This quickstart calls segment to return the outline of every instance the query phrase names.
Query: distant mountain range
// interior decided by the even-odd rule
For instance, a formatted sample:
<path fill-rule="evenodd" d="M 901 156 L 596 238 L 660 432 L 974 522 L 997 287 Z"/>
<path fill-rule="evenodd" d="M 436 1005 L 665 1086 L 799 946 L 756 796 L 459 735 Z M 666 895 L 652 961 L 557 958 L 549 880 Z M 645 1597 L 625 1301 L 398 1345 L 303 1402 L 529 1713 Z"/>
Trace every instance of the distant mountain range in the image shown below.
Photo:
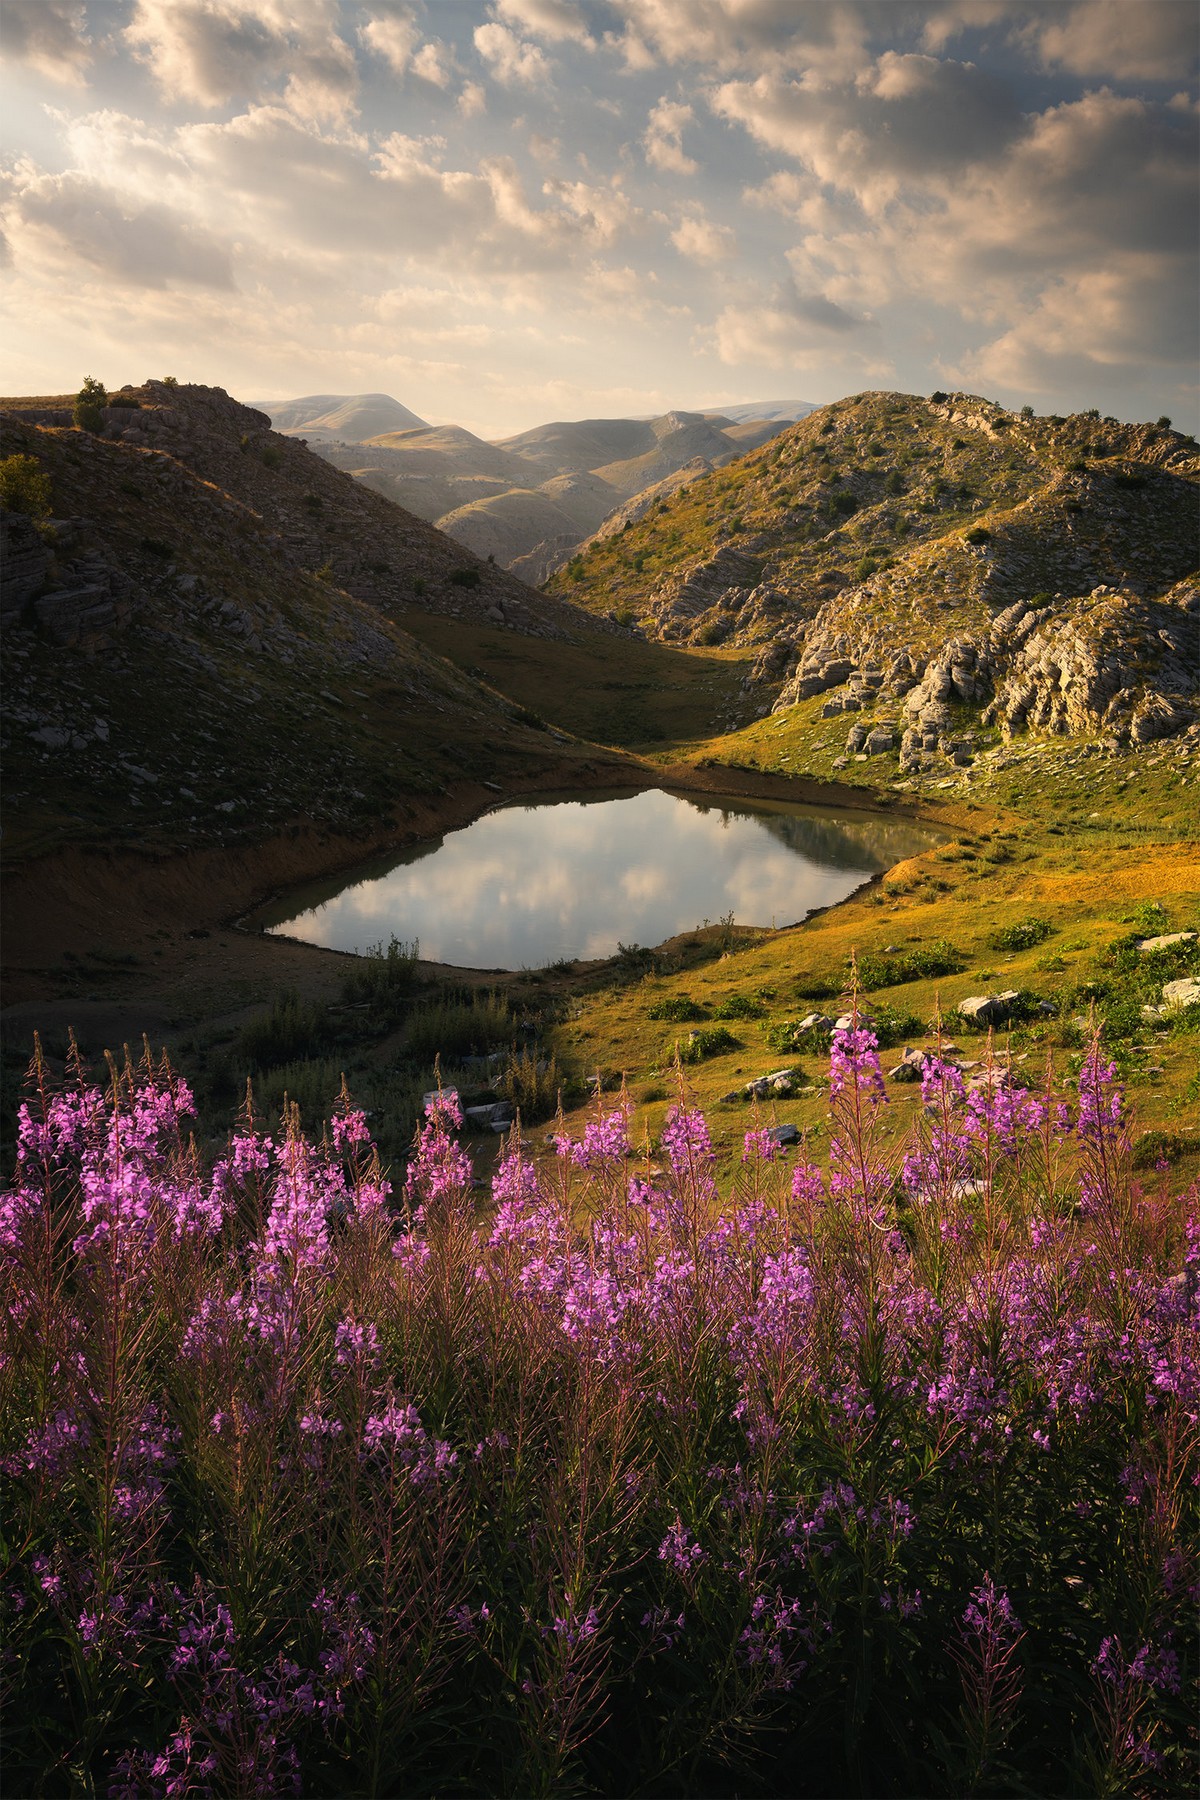
<path fill-rule="evenodd" d="M 443 530 L 474 551 L 537 585 L 564 563 L 581 543 L 640 516 L 645 504 L 759 446 L 813 409 L 806 401 L 764 401 L 699 412 L 672 411 L 656 417 L 555 421 L 491 443 L 455 425 L 431 426 L 388 395 L 323 395 L 260 404 L 279 432 L 304 438 L 327 460 Z"/>

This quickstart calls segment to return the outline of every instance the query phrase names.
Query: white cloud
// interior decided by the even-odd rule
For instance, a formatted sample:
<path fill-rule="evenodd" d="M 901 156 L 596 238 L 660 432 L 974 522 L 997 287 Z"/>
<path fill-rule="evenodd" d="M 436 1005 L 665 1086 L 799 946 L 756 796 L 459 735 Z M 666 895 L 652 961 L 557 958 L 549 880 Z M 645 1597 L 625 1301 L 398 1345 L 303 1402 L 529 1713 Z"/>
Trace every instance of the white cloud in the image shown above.
<path fill-rule="evenodd" d="M 650 113 L 647 128 L 642 140 L 647 163 L 664 171 L 688 175 L 697 173 L 699 165 L 683 151 L 682 134 L 684 127 L 694 119 L 694 112 L 690 105 L 663 97 Z"/>
<path fill-rule="evenodd" d="M 736 239 L 731 229 L 714 223 L 702 212 L 695 212 L 684 217 L 676 229 L 671 232 L 671 241 L 683 256 L 698 263 L 717 263 L 731 258 L 736 253 Z"/>
<path fill-rule="evenodd" d="M 343 118 L 353 107 L 357 90 L 357 72 L 351 47 L 338 35 L 335 0 L 136 0 L 132 18 L 122 35 L 139 61 L 147 65 L 169 101 L 191 100 L 207 107 L 218 107 L 237 97 L 259 99 L 283 86 L 287 101 L 300 115 L 331 119 Z"/>
<path fill-rule="evenodd" d="M 538 86 L 548 83 L 552 68 L 545 55 L 537 46 L 519 39 L 503 25 L 493 21 L 474 29 L 473 40 L 480 56 L 488 63 L 495 78 L 506 85 Z"/>
<path fill-rule="evenodd" d="M 801 68 L 848 75 L 862 63 L 868 28 L 900 10 L 891 0 L 873 4 L 849 4 L 842 0 L 688 0 L 612 0 L 631 34 L 667 62 L 706 64 L 719 71 Z"/>
<path fill-rule="evenodd" d="M 179 286 L 227 289 L 234 285 L 228 248 L 184 214 L 151 200 L 138 201 L 72 170 L 57 174 L 36 172 L 27 163 L 14 172 L 5 209 L 5 229 L 16 261 L 50 262 L 65 271 L 79 265 L 129 289 L 151 289 Z"/>
<path fill-rule="evenodd" d="M 462 117 L 468 119 L 480 116 L 486 113 L 487 109 L 486 89 L 479 83 L 468 81 L 464 85 L 457 102 L 457 109 Z"/>
<path fill-rule="evenodd" d="M 448 89 L 455 67 L 455 61 L 452 54 L 445 45 L 438 40 L 432 40 L 423 44 L 412 59 L 412 71 L 421 79 L 442 90 Z"/>
<path fill-rule="evenodd" d="M 495 10 L 498 16 L 520 29 L 553 42 L 576 42 L 588 48 L 593 45 L 585 20 L 572 0 L 496 0 Z"/>
<path fill-rule="evenodd" d="M 1061 66 L 1078 75 L 1107 77 L 1125 82 L 1139 79 L 1173 81 L 1186 80 L 1195 73 L 1197 46 L 1197 17 L 1190 0 L 1086 0 L 1080 4 L 1048 10 L 1030 24 L 1026 34 L 1047 66 Z"/>
<path fill-rule="evenodd" d="M 361 28 L 359 36 L 368 49 L 385 60 L 396 75 L 403 76 L 408 69 L 420 40 L 420 31 L 411 15 L 406 13 L 398 13 L 382 17 L 374 18 Z"/>
<path fill-rule="evenodd" d="M 839 311 L 819 296 L 793 301 L 781 297 L 766 304 L 736 304 L 725 307 L 717 317 L 714 329 L 716 350 L 721 361 L 729 365 L 746 365 L 814 371 L 832 365 L 854 368 L 859 374 L 880 375 L 887 372 L 888 364 L 844 343 L 843 332 L 820 317 L 823 308 L 833 320 Z"/>
<path fill-rule="evenodd" d="M 28 66 L 58 82 L 78 86 L 84 83 L 84 72 L 91 59 L 91 43 L 87 35 L 85 7 L 70 0 L 5 0 L 3 24 L 3 50 L 5 58 Z"/>

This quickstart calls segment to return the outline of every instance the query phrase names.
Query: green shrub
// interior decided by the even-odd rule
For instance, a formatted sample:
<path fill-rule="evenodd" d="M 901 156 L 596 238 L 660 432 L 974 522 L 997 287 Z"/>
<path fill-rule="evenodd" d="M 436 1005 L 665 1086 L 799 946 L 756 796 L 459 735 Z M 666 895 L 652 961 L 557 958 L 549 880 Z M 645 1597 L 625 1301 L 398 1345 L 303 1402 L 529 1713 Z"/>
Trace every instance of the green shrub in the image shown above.
<path fill-rule="evenodd" d="M 448 579 L 452 585 L 468 589 L 478 587 L 481 578 L 479 569 L 474 567 L 462 567 L 452 571 Z"/>
<path fill-rule="evenodd" d="M 988 941 L 991 947 L 1002 951 L 1017 952 L 1029 949 L 1044 941 L 1053 933 L 1055 928 L 1047 921 L 1033 917 L 1027 917 L 1002 928 L 991 936 Z"/>
<path fill-rule="evenodd" d="M 869 555 L 865 555 L 855 569 L 855 577 L 858 582 L 864 582 L 877 572 L 879 565 L 876 559 Z"/>
<path fill-rule="evenodd" d="M 696 1064 L 710 1057 L 722 1054 L 740 1047 L 737 1039 L 722 1026 L 703 1027 L 688 1034 L 688 1038 L 677 1046 L 680 1062 L 687 1064 Z"/>
<path fill-rule="evenodd" d="M 970 544 L 983 544 L 991 541 L 991 533 L 985 526 L 978 526 L 970 529 L 964 535 L 964 541 Z"/>
<path fill-rule="evenodd" d="M 647 1016 L 650 1020 L 684 1023 L 700 1020 L 706 1016 L 704 1009 L 686 995 L 673 995 L 660 1000 L 648 1009 Z"/>
<path fill-rule="evenodd" d="M 338 1063 L 331 1059 L 306 1058 L 270 1069 L 254 1084 L 254 1097 L 257 1106 L 268 1119 L 281 1115 L 285 1101 L 299 1107 L 302 1121 L 311 1129 L 330 1118 L 340 1092 L 342 1072 Z"/>
<path fill-rule="evenodd" d="M 800 1050 L 811 1050 L 828 1042 L 832 1032 L 832 1026 L 812 1026 L 802 1030 L 798 1021 L 791 1020 L 773 1022 L 766 1030 L 766 1042 L 771 1050 L 783 1052 L 792 1052 Z"/>
<path fill-rule="evenodd" d="M 136 395 L 121 392 L 110 397 L 108 403 L 110 407 L 135 410 L 140 409 L 141 403 Z"/>
<path fill-rule="evenodd" d="M 557 1109 L 561 1084 L 561 1077 L 554 1057 L 540 1059 L 535 1049 L 524 1048 L 511 1054 L 502 1071 L 496 1085 L 496 1092 L 518 1110 L 525 1125 L 554 1116 Z"/>
<path fill-rule="evenodd" d="M 920 979 L 929 979 L 957 973 L 966 967 L 966 960 L 961 952 L 947 940 L 939 939 L 915 947 L 911 950 L 890 955 L 866 953 L 858 955 L 856 962 L 859 985 L 866 990 L 891 987 Z"/>
<path fill-rule="evenodd" d="M 446 995 L 415 1007 L 410 1014 L 405 1031 L 404 1048 L 409 1057 L 425 1066 L 430 1066 L 438 1055 L 445 1061 L 471 1054 L 483 1054 L 512 1036 L 513 1023 L 507 1002 L 493 992 L 475 993 L 465 996 Z"/>
<path fill-rule="evenodd" d="M 746 995 L 735 994 L 727 997 L 713 1006 L 712 1017 L 716 1019 L 731 1020 L 750 1020 L 764 1017 L 765 1007 L 758 1001 Z"/>
<path fill-rule="evenodd" d="M 1173 1164 L 1182 1156 L 1200 1151 L 1200 1136 L 1155 1128 L 1144 1131 L 1133 1148 L 1132 1167 L 1138 1171 L 1154 1168 L 1160 1163 Z"/>
<path fill-rule="evenodd" d="M 34 456 L 18 453 L 0 459 L 0 509 L 27 515 L 34 519 L 44 519 L 50 515 L 52 494 L 50 477 Z"/>
<path fill-rule="evenodd" d="M 259 459 L 262 465 L 269 470 L 274 470 L 281 466 L 283 459 L 283 452 L 280 446 L 273 444 L 265 444 L 259 453 Z"/>
<path fill-rule="evenodd" d="M 343 998 L 350 1004 L 368 1004 L 380 1024 L 396 1023 L 414 986 L 419 955 L 419 941 L 402 941 L 393 934 L 387 943 L 370 946 L 343 983 Z"/>
<path fill-rule="evenodd" d="M 252 1072 L 261 1072 L 310 1058 L 327 1046 L 332 1031 L 327 1008 L 315 1002 L 304 1002 L 296 991 L 288 990 L 275 996 L 269 1014 L 251 1022 L 242 1028 L 237 1040 L 237 1050 Z"/>
<path fill-rule="evenodd" d="M 879 1048 L 886 1049 L 901 1041 L 924 1035 L 925 1028 L 921 1020 L 911 1013 L 901 1011 L 888 1005 L 872 1008 L 870 1029 L 875 1033 Z"/>
<path fill-rule="evenodd" d="M 76 426 L 95 434 L 103 433 L 104 425 L 103 409 L 107 403 L 107 394 L 104 384 L 89 375 L 84 381 L 76 397 L 73 410 L 73 421 Z"/>
<path fill-rule="evenodd" d="M 514 722 L 530 729 L 543 732 L 549 729 L 546 720 L 536 712 L 524 707 L 517 707 L 513 714 Z"/>
<path fill-rule="evenodd" d="M 1156 422 L 1157 428 L 1161 430 L 1170 430 L 1172 422 L 1168 415 L 1160 415 Z"/>

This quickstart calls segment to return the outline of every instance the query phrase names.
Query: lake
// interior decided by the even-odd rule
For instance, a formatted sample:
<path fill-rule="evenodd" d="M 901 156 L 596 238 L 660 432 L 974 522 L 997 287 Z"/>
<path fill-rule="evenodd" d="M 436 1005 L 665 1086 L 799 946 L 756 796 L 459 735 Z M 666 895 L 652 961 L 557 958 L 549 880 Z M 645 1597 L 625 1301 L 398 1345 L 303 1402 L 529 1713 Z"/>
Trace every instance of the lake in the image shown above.
<path fill-rule="evenodd" d="M 739 925 L 785 926 L 846 897 L 872 875 L 939 842 L 938 834 L 914 824 L 832 809 L 650 790 L 548 795 L 498 806 L 462 829 L 290 895 L 256 913 L 252 922 L 267 931 L 358 954 L 394 936 L 419 943 L 421 958 L 466 967 L 512 971 L 562 960 L 613 956 L 621 944 L 654 946 L 679 932 L 730 917 Z"/>

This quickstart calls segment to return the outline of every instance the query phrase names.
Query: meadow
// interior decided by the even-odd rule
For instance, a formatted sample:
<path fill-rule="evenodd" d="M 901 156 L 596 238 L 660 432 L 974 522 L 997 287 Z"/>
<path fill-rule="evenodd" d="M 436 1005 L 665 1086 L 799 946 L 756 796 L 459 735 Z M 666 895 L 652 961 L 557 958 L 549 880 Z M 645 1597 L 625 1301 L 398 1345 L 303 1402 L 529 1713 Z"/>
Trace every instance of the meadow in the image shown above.
<path fill-rule="evenodd" d="M 165 1061 L 110 1066 L 101 1086 L 76 1061 L 58 1083 L 36 1058 L 0 1230 L 7 1299 L 0 1384 L 6 1784 L 14 1794 L 749 1795 L 1179 1794 L 1195 1783 L 1199 1192 L 1133 1166 L 1130 1124 L 1113 1065 L 1093 1039 L 1072 1089 L 1020 1085 L 989 1049 L 976 1087 L 932 1048 L 906 1142 L 895 1144 L 874 1034 L 857 1023 L 832 1035 L 823 1154 L 782 1149 L 764 1119 L 747 1113 L 741 1157 L 719 1179 L 708 1128 L 681 1081 L 656 1136 L 635 1152 L 623 1099 L 607 1094 L 537 1149 L 513 1132 L 485 1189 L 461 1145 L 454 1093 L 433 1095 L 410 1160 L 392 1183 L 345 1089 L 320 1142 L 305 1137 L 294 1109 L 268 1126 L 247 1106 L 215 1161 L 196 1149 L 190 1090 Z"/>

